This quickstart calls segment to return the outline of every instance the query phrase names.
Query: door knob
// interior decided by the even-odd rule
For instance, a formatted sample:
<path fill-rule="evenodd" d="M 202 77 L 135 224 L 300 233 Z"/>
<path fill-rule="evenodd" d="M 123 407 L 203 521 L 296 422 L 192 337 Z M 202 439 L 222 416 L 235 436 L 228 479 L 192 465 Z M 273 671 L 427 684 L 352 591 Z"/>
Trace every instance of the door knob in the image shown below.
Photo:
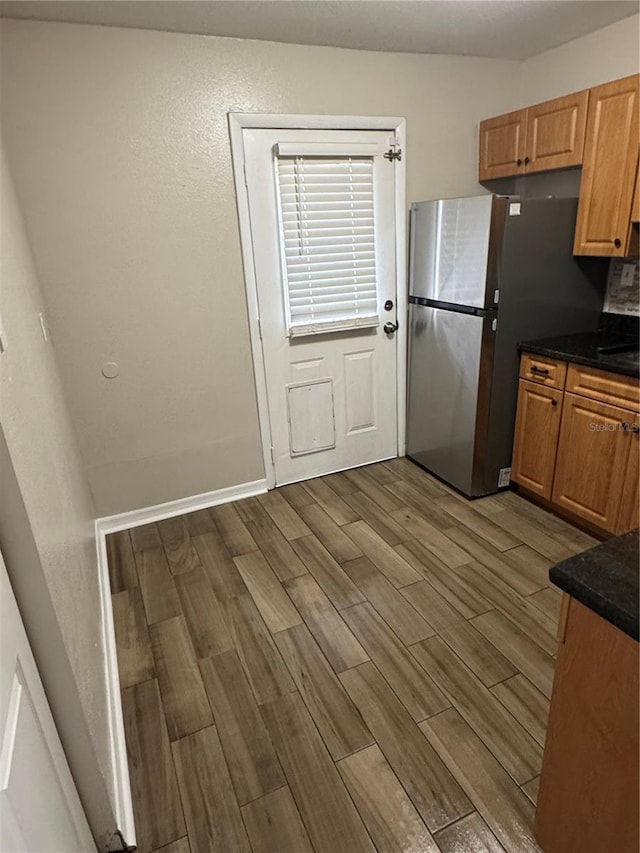
<path fill-rule="evenodd" d="M 398 328 L 398 323 L 390 322 L 386 322 L 383 327 L 384 332 L 387 334 L 391 334 L 395 332 Z"/>

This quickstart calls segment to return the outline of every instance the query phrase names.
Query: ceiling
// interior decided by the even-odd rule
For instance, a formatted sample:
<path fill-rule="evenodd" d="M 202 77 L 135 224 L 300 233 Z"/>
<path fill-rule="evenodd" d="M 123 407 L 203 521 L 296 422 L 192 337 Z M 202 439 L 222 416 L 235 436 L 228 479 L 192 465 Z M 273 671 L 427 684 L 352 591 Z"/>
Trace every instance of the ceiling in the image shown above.
<path fill-rule="evenodd" d="M 105 0 L 0 0 L 0 16 L 7 17 L 125 27 L 370 50 L 467 55 L 522 60 L 635 14 L 640 10 L 640 0 L 619 2 L 612 0 L 436 0 Z"/>

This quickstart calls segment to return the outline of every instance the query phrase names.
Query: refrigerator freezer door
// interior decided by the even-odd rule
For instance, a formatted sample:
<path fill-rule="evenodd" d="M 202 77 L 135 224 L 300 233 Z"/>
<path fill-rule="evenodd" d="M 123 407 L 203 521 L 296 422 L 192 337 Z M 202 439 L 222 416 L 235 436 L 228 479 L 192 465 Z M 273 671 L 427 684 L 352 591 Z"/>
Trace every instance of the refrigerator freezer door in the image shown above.
<path fill-rule="evenodd" d="M 427 201 L 413 204 L 411 210 L 410 269 L 410 280 L 409 295 L 425 299 L 432 298 L 436 290 L 435 277 L 437 246 L 437 235 L 438 213 L 440 202 L 436 201 Z"/>
<path fill-rule="evenodd" d="M 481 494 L 483 456 L 485 451 L 494 334 L 492 330 L 493 315 L 483 316 L 465 314 L 412 304 L 410 308 L 410 356 L 408 389 L 407 454 L 418 463 L 467 495 Z"/>
<path fill-rule="evenodd" d="M 438 220 L 438 246 L 435 265 L 435 293 L 431 298 L 443 302 L 479 308 L 492 304 L 493 300 L 487 301 L 487 277 L 493 201 L 493 195 L 453 199 L 439 201 Z"/>
<path fill-rule="evenodd" d="M 506 200 L 492 195 L 415 203 L 412 207 L 411 226 L 411 243 L 410 296 L 474 308 L 489 308 L 495 306 L 494 295 L 497 284 L 497 265 L 501 249 Z"/>

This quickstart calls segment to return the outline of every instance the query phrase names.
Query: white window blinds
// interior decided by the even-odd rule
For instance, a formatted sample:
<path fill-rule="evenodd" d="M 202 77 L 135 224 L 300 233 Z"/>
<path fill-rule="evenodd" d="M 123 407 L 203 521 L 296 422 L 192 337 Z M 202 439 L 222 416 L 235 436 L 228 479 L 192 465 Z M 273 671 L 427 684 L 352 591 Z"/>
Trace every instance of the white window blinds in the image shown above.
<path fill-rule="evenodd" d="M 372 156 L 276 156 L 284 289 L 289 335 L 307 335 L 378 324 L 376 278 L 373 161 Z"/>

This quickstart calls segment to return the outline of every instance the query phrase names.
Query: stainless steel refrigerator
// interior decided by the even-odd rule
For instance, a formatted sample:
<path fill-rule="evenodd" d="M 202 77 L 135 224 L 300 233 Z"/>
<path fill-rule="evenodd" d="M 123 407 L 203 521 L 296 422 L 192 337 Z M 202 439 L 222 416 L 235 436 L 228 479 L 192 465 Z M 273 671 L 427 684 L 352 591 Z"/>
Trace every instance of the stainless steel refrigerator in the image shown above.
<path fill-rule="evenodd" d="M 407 456 L 468 496 L 487 495 L 509 483 L 518 381 L 518 341 L 597 329 L 603 302 L 606 270 L 601 259 L 574 259 L 572 251 L 577 199 L 522 199 L 491 195 L 423 202 L 412 205 L 409 304 L 409 340 Z"/>

